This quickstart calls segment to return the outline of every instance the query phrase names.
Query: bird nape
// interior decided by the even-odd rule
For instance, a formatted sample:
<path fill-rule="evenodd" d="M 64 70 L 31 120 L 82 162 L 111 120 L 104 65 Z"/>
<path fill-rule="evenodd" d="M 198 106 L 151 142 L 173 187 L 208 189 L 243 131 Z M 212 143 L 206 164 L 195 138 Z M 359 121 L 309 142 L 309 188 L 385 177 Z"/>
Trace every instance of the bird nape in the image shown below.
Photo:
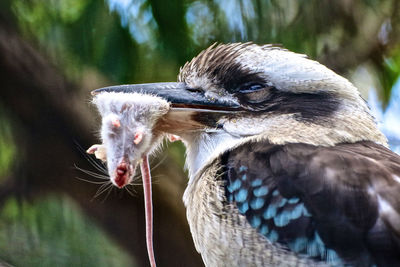
<path fill-rule="evenodd" d="M 113 149 L 113 154 L 106 149 L 99 155 L 118 166 L 122 161 L 135 163 L 160 143 L 163 136 L 178 135 L 186 146 L 187 152 L 186 162 L 189 172 L 189 181 L 183 198 L 194 243 L 206 266 L 400 266 L 400 156 L 387 149 L 387 140 L 379 130 L 365 102 L 350 82 L 317 62 L 287 50 L 269 45 L 258 45 L 250 43 L 212 45 L 183 66 L 178 77 L 178 82 L 113 86 L 93 91 L 97 105 L 109 104 L 108 113 L 102 114 L 103 123 L 111 122 L 102 138 L 104 145 Z M 123 127 L 115 127 L 115 119 L 122 123 L 129 116 L 147 125 L 147 142 L 137 151 L 137 128 L 131 118 Z M 148 97 L 144 106 L 137 99 L 133 109 L 125 108 L 139 94 Z M 130 181 L 129 177 L 119 184 L 115 182 L 115 169 L 109 169 L 111 180 L 120 187 Z M 115 96 L 123 103 L 112 102 Z M 113 156 L 116 152 L 124 156 L 119 158 Z"/>

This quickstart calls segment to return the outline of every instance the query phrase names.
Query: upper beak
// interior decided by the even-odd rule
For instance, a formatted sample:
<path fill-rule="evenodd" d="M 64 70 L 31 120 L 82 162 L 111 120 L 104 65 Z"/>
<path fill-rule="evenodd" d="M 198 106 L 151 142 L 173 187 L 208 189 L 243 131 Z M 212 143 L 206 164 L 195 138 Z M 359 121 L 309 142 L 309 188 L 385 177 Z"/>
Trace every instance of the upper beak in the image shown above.
<path fill-rule="evenodd" d="M 166 82 L 162 83 L 155 83 L 124 85 L 119 85 L 102 88 L 92 91 L 92 96 L 102 92 L 110 92 L 133 93 L 149 94 L 158 96 L 166 100 L 171 103 L 173 109 L 180 109 L 180 108 L 201 110 L 202 111 L 226 112 L 239 110 L 240 106 L 238 103 L 231 100 L 225 100 L 214 98 L 209 98 L 205 96 L 203 92 L 197 89 L 189 88 L 184 82 Z"/>

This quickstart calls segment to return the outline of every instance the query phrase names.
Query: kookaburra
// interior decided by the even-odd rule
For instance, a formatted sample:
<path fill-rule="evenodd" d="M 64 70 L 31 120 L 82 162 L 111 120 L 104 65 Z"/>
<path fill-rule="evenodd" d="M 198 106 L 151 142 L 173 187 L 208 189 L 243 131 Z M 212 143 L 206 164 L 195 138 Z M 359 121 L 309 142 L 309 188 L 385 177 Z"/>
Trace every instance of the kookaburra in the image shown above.
<path fill-rule="evenodd" d="M 317 62 L 279 47 L 249 43 L 214 45 L 202 52 L 181 69 L 177 82 L 114 86 L 96 90 L 95 93 L 107 92 L 151 94 L 166 100 L 171 106 L 171 110 L 152 124 L 153 132 L 179 135 L 187 148 L 186 162 L 189 172 L 189 182 L 183 197 L 187 210 L 187 216 L 196 249 L 201 255 L 206 266 L 400 266 L 400 156 L 390 151 L 385 137 L 378 129 L 369 109 L 357 90 L 350 82 Z"/>

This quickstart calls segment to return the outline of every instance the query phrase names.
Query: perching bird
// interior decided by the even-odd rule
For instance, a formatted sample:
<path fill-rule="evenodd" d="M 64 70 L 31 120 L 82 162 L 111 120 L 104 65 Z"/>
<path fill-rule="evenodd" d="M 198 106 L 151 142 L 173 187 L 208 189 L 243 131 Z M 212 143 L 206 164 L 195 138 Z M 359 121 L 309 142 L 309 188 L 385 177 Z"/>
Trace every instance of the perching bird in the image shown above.
<path fill-rule="evenodd" d="M 171 102 L 172 110 L 156 124 L 156 130 L 180 136 L 187 148 L 186 164 L 189 170 L 189 182 L 183 198 L 187 209 L 187 216 L 195 246 L 207 266 L 310 266 L 314 265 L 353 266 L 400 266 L 400 156 L 387 149 L 387 140 L 379 130 L 365 102 L 350 82 L 322 65 L 302 55 L 269 45 L 237 44 L 213 45 L 189 62 L 181 69 L 178 83 L 167 83 L 117 86 L 103 88 L 96 91 L 137 92 L 157 95 Z"/>

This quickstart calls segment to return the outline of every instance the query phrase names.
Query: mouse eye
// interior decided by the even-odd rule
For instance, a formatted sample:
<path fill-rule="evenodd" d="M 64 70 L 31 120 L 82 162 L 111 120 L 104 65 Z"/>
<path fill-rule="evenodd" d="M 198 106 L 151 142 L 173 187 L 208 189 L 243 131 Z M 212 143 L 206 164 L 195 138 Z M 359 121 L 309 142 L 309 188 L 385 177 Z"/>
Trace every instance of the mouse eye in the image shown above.
<path fill-rule="evenodd" d="M 133 141 L 135 145 L 137 145 L 142 141 L 143 137 L 143 132 L 141 131 L 137 131 L 134 136 L 134 140 Z"/>
<path fill-rule="evenodd" d="M 121 124 L 120 120 L 116 118 L 112 120 L 111 123 L 112 127 L 116 129 L 120 128 Z"/>

